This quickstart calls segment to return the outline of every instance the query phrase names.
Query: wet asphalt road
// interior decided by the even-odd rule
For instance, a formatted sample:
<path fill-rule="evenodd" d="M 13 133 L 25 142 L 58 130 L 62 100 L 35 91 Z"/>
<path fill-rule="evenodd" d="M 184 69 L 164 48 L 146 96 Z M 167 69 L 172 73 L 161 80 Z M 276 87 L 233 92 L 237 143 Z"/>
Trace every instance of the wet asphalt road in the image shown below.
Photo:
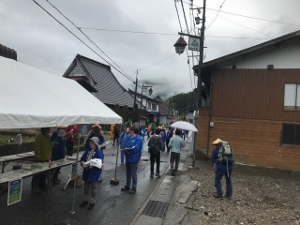
<path fill-rule="evenodd" d="M 96 205 L 94 209 L 80 208 L 79 205 L 83 199 L 83 185 L 75 189 L 75 203 L 73 208 L 73 197 L 74 190 L 73 186 L 67 186 L 66 190 L 63 190 L 71 170 L 70 166 L 63 167 L 59 176 L 61 183 L 53 187 L 48 198 L 47 192 L 40 193 L 37 197 L 33 197 L 31 191 L 31 177 L 23 179 L 22 201 L 11 206 L 7 206 L 7 192 L 0 193 L 0 225 L 76 225 L 87 224 L 94 225 L 99 224 L 124 225 L 129 224 L 137 214 L 144 203 L 155 188 L 160 182 L 159 178 L 150 179 L 150 162 L 148 161 L 147 142 L 145 137 L 144 152 L 138 166 L 138 185 L 136 194 L 131 194 L 119 191 L 126 181 L 125 174 L 125 165 L 120 165 L 120 155 L 118 159 L 116 178 L 120 181 L 118 185 L 111 185 L 110 180 L 115 177 L 116 154 L 116 147 L 109 144 L 105 152 L 105 167 L 102 174 L 103 181 L 98 184 L 98 192 Z M 169 155 L 166 153 L 161 153 L 161 173 L 164 173 L 169 165 L 168 161 Z M 82 173 L 81 167 L 78 167 L 78 174 Z M 8 170 L 14 163 L 10 163 L 7 167 Z M 69 212 L 75 212 L 73 215 Z"/>

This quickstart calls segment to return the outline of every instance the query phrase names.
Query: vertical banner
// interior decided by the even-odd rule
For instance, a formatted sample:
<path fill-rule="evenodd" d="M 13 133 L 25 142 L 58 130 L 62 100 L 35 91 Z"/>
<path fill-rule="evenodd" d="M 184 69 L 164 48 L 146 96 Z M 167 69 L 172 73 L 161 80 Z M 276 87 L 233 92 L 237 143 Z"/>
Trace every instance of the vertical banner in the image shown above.
<path fill-rule="evenodd" d="M 76 168 L 77 164 L 76 163 L 72 163 L 71 166 L 71 180 L 76 178 Z"/>
<path fill-rule="evenodd" d="M 11 205 L 21 201 L 22 193 L 22 179 L 18 179 L 18 180 L 9 181 L 8 184 L 8 192 L 7 205 Z"/>

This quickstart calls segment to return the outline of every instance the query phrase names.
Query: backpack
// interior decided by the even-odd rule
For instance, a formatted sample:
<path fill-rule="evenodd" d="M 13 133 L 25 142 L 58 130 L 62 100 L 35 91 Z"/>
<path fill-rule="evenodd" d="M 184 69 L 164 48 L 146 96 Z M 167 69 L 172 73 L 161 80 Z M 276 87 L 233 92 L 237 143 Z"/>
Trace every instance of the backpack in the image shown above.
<path fill-rule="evenodd" d="M 154 154 L 155 155 L 159 153 L 160 151 L 159 143 L 158 142 L 158 138 L 160 137 L 151 137 L 151 139 L 149 141 L 149 146 L 148 151 L 150 154 Z"/>
<path fill-rule="evenodd" d="M 220 141 L 217 146 L 219 149 L 218 157 L 217 161 L 223 164 L 231 164 L 235 161 L 233 151 L 231 147 L 228 142 L 224 141 Z"/>

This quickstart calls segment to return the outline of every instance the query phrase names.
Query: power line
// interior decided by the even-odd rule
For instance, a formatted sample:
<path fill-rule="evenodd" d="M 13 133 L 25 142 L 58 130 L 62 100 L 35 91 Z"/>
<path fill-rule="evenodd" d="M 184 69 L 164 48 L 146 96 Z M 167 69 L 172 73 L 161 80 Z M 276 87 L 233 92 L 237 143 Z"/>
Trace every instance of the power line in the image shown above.
<path fill-rule="evenodd" d="M 139 69 L 140 70 L 144 70 L 154 66 L 161 63 L 170 58 L 176 55 L 176 53 L 172 55 L 156 63 L 146 67 Z"/>
<path fill-rule="evenodd" d="M 110 57 L 101 49 L 100 48 L 95 42 L 90 39 L 88 35 L 87 35 L 77 26 L 68 18 L 56 7 L 49 1 L 47 0 L 47 1 L 56 11 L 60 13 L 60 15 L 64 17 L 67 20 L 83 34 L 96 48 L 112 61 L 112 63 L 113 63 L 121 70 L 122 70 L 123 73 L 122 74 L 128 79 L 132 79 L 131 77 L 127 75 L 127 74 L 121 67 L 116 64 L 118 63 L 115 63 L 111 57 Z"/>
<path fill-rule="evenodd" d="M 300 26 L 300 24 L 296 24 L 282 21 L 271 20 L 260 18 L 250 16 L 234 13 L 224 11 L 220 11 L 222 13 L 229 14 L 233 15 L 247 18 L 252 19 L 259 20 L 267 22 L 277 23 L 287 25 L 296 26 Z M 206 9 L 214 11 L 218 11 L 220 10 L 218 9 L 208 8 L 208 6 Z M 189 4 L 188 2 L 183 1 L 184 3 Z"/>
<path fill-rule="evenodd" d="M 98 30 L 114 32 L 135 33 L 143 34 L 158 35 L 167 35 L 178 36 L 178 34 L 171 34 L 155 33 L 151 33 L 135 31 L 129 31 L 115 30 L 99 28 L 92 28 L 78 27 L 81 29 L 89 29 Z M 265 38 L 248 37 L 239 37 L 223 36 L 214 36 L 206 35 L 206 38 L 219 38 L 236 39 L 267 39 Z"/>
<path fill-rule="evenodd" d="M 149 32 L 135 31 L 125 30 L 109 29 L 101 28 L 85 27 L 79 27 L 77 28 L 84 29 L 95 30 L 99 30 L 111 32 L 129 33 L 140 34 L 157 35 L 163 35 L 168 36 L 166 35 L 173 36 L 178 35 L 176 34 L 169 34 L 165 33 Z"/>
<path fill-rule="evenodd" d="M 269 20 L 261 18 L 254 17 L 245 15 L 238 14 L 224 11 L 220 11 L 222 13 L 238 16 L 247 18 L 252 19 L 259 20 L 267 22 L 277 23 L 286 25 L 299 26 L 300 26 L 299 24 L 295 24 L 287 22 L 277 21 L 273 20 Z M 206 8 L 209 10 L 216 11 L 218 11 L 218 10 L 210 8 Z"/>
<path fill-rule="evenodd" d="M 49 12 L 47 10 L 34 0 L 32 1 L 42 9 L 51 17 L 62 26 L 77 39 L 93 52 L 101 58 L 112 67 L 127 78 L 125 74 L 124 74 L 119 70 L 112 65 L 105 59 L 93 49 L 85 43 L 82 39 L 77 36 L 63 24 L 57 19 Z M 132 82 L 134 81 L 132 80 L 131 80 Z"/>
<path fill-rule="evenodd" d="M 217 13 L 214 19 L 211 23 L 211 24 L 206 27 L 207 30 L 213 23 L 214 23 L 218 16 L 220 12 L 222 7 L 224 4 L 226 0 L 224 0 L 222 4 L 221 4 Z"/>
<path fill-rule="evenodd" d="M 176 9 L 177 14 L 180 27 L 181 31 L 182 32 L 183 32 L 181 23 L 178 11 L 176 3 L 176 0 L 174 0 L 174 4 Z"/>
<path fill-rule="evenodd" d="M 228 21 L 236 24 L 248 29 L 253 31 L 259 33 L 268 37 L 270 37 L 270 36 L 261 32 L 248 27 L 241 24 L 233 21 L 225 18 L 221 16 L 220 17 Z"/>

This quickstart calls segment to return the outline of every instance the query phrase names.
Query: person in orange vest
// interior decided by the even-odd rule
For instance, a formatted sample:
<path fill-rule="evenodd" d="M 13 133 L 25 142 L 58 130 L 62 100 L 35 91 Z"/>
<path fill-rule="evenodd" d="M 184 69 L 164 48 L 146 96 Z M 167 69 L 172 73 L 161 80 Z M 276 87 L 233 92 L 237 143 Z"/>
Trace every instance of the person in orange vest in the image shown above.
<path fill-rule="evenodd" d="M 114 130 L 115 124 L 111 124 L 110 129 L 110 139 L 113 139 Z"/>
<path fill-rule="evenodd" d="M 147 132 L 148 140 L 150 138 L 150 134 L 152 130 L 151 124 L 149 123 L 147 128 Z"/>

